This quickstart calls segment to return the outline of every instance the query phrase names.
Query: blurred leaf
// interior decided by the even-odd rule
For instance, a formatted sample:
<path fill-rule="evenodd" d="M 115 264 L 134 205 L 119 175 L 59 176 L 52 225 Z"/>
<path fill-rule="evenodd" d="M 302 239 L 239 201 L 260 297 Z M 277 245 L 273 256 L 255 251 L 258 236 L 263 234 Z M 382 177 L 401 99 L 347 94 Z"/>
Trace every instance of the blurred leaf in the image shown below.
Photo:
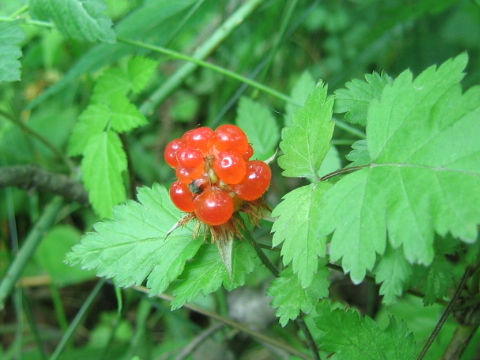
<path fill-rule="evenodd" d="M 279 127 L 276 121 L 271 114 L 268 108 L 246 97 L 242 97 L 239 103 L 237 113 L 236 124 L 244 130 L 255 151 L 253 158 L 261 160 L 265 160 L 272 156 L 279 139 Z"/>
<path fill-rule="evenodd" d="M 268 295 L 273 297 L 272 306 L 277 309 L 276 314 L 280 323 L 283 327 L 287 324 L 289 320 L 293 320 L 298 317 L 301 312 L 308 314 L 312 311 L 320 298 L 328 297 L 330 284 L 329 277 L 329 270 L 323 265 L 319 270 L 311 284 L 307 288 L 302 287 L 297 276 L 292 271 L 290 266 L 284 269 L 278 278 L 273 281 L 268 291 Z"/>
<path fill-rule="evenodd" d="M 51 20 L 64 35 L 75 39 L 93 42 L 97 41 L 110 43 L 114 43 L 116 38 L 115 33 L 111 27 L 113 22 L 104 14 L 106 6 L 103 0 L 29 0 L 29 5 L 30 13 L 36 18 L 43 20 Z"/>
<path fill-rule="evenodd" d="M 351 123 L 366 126 L 368 107 L 373 99 L 379 99 L 384 87 L 387 85 L 392 83 L 392 79 L 385 73 L 379 74 L 374 72 L 374 73 L 365 75 L 365 81 L 355 79 L 345 84 L 345 89 L 339 89 L 335 91 L 335 105 L 334 110 L 338 113 L 346 113 L 344 118 Z"/>
<path fill-rule="evenodd" d="M 298 102 L 300 104 L 305 104 L 310 94 L 314 91 L 315 87 L 315 81 L 311 74 L 307 71 L 304 71 L 298 79 L 295 84 L 290 94 L 291 98 Z M 300 106 L 287 102 L 286 107 L 285 126 L 290 126 L 294 118 L 295 113 L 300 107 Z"/>
<path fill-rule="evenodd" d="M 233 269 L 231 278 L 222 260 L 216 245 L 214 244 L 204 244 L 196 255 L 194 260 L 186 265 L 184 271 L 178 278 L 179 282 L 173 284 L 172 295 L 176 298 L 171 302 L 172 309 L 176 309 L 200 295 L 206 295 L 217 290 L 223 284 L 229 291 L 244 284 L 248 274 L 252 272 L 259 263 L 258 257 L 252 247 L 246 242 L 235 239 L 233 253 Z"/>
<path fill-rule="evenodd" d="M 19 45 L 20 45 L 24 38 L 24 34 L 20 25 L 16 22 L 0 22 L 0 81 L 19 81 L 21 77 L 20 69 L 22 65 L 18 59 L 22 56 L 22 51 Z"/>
<path fill-rule="evenodd" d="M 183 91 L 178 91 L 174 97 L 174 102 L 170 110 L 170 114 L 175 121 L 188 123 L 192 122 L 200 107 L 200 102 L 197 96 L 189 92 Z"/>
<path fill-rule="evenodd" d="M 282 244 L 281 252 L 284 265 L 292 264 L 293 271 L 299 278 L 302 287 L 306 287 L 310 285 L 318 268 L 319 256 L 325 256 L 326 250 L 326 239 L 319 234 L 319 222 L 314 220 L 321 216 L 320 209 L 320 202 L 323 195 L 328 188 L 330 188 L 330 184 L 323 182 L 316 184 L 312 184 L 298 188 L 288 193 L 283 197 L 282 202 L 275 207 L 272 213 L 272 217 L 278 217 L 272 227 L 273 237 L 272 242 L 272 246 L 277 246 Z"/>
<path fill-rule="evenodd" d="M 322 162 L 330 147 L 330 141 L 333 133 L 334 123 L 332 120 L 332 114 L 333 98 L 327 95 L 327 86 L 320 84 L 308 98 L 304 107 L 298 109 L 291 124 L 282 130 L 282 140 L 279 146 L 284 153 L 278 157 L 278 163 L 284 170 L 282 174 L 289 177 L 301 177 L 316 178 Z"/>
<path fill-rule="evenodd" d="M 200 239 L 192 239 L 192 230 L 185 226 L 179 228 L 166 238 L 166 234 L 181 217 L 182 213 L 173 205 L 166 189 L 155 184 L 152 188 L 143 187 L 138 190 L 138 202 L 129 200 L 126 204 L 115 207 L 112 219 L 95 224 L 94 228 L 95 232 L 89 233 L 83 237 L 79 245 L 75 246 L 67 256 L 67 261 L 72 264 L 81 264 L 83 268 L 95 270 L 98 276 L 112 278 L 118 286 L 125 287 L 141 284 L 147 278 L 147 285 L 151 290 L 151 295 L 159 294 L 165 290 L 168 285 L 182 273 L 186 262 L 193 257 L 202 243 Z"/>
<path fill-rule="evenodd" d="M 126 194 L 122 174 L 127 168 L 127 160 L 120 139 L 117 134 L 111 131 L 106 131 L 92 137 L 88 142 L 84 152 L 84 157 L 82 161 L 83 179 L 85 186 L 89 193 L 89 199 L 95 211 L 102 217 L 110 216 L 112 211 L 112 207 L 126 199 Z"/>
<path fill-rule="evenodd" d="M 389 246 L 386 251 L 380 259 L 374 271 L 376 283 L 382 283 L 380 289 L 379 293 L 384 296 L 382 301 L 386 304 L 390 304 L 395 302 L 398 296 L 403 294 L 404 287 L 408 282 L 412 273 L 411 264 L 408 263 L 403 254 L 403 249 L 393 249 Z"/>
<path fill-rule="evenodd" d="M 42 240 L 36 251 L 35 258 L 38 263 L 45 269 L 52 279 L 55 284 L 62 285 L 68 285 L 84 281 L 95 276 L 93 272 L 81 270 L 79 266 L 68 266 L 63 261 L 64 257 L 74 245 L 78 244 L 81 235 L 77 229 L 67 225 L 57 225 L 48 232 Z"/>

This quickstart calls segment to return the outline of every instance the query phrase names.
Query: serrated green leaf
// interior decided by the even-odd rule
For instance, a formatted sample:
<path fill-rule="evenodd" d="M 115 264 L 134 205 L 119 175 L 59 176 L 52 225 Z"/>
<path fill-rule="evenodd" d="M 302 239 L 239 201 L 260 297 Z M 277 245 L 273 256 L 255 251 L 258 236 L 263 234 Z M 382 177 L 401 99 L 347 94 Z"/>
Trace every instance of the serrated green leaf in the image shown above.
<path fill-rule="evenodd" d="M 367 143 L 371 161 L 370 165 L 354 173 L 346 175 L 325 194 L 322 209 L 321 228 L 326 235 L 334 230 L 331 246 L 331 256 L 334 261 L 341 258 L 345 271 L 351 271 L 352 278 L 356 283 L 362 280 L 367 270 L 373 267 L 377 253 L 382 253 L 385 248 L 387 229 L 392 247 L 403 246 L 405 257 L 411 263 L 430 264 L 434 258 L 433 241 L 435 231 L 443 236 L 448 232 L 465 241 L 475 241 L 477 234 L 477 225 L 480 221 L 480 186 L 480 143 L 477 138 L 480 131 L 480 87 L 473 88 L 462 95 L 459 83 L 462 78 L 467 59 L 465 54 L 448 61 L 438 68 L 430 67 L 413 81 L 410 71 L 403 72 L 392 84 L 385 87 L 380 100 L 374 100 L 369 108 L 367 127 Z"/>
<path fill-rule="evenodd" d="M 334 111 L 337 113 L 346 113 L 344 118 L 351 123 L 366 126 L 368 108 L 372 100 L 379 98 L 385 86 L 392 83 L 392 79 L 385 73 L 379 74 L 374 72 L 374 73 L 365 75 L 365 81 L 357 79 L 355 79 L 345 84 L 345 89 L 339 89 L 335 91 L 335 102 Z"/>
<path fill-rule="evenodd" d="M 328 297 L 330 284 L 329 277 L 329 270 L 324 266 L 319 269 L 312 282 L 307 288 L 302 287 L 297 276 L 292 272 L 291 267 L 287 267 L 272 283 L 268 291 L 268 295 L 273 297 L 272 306 L 277 309 L 276 314 L 283 328 L 289 321 L 297 318 L 301 311 L 308 315 L 314 308 L 320 298 Z"/>
<path fill-rule="evenodd" d="M 176 309 L 180 307 L 185 303 L 200 295 L 206 295 L 217 290 L 223 284 L 229 291 L 244 284 L 246 280 L 246 276 L 260 265 L 257 255 L 251 246 L 247 242 L 234 240 L 233 259 L 233 269 L 231 278 L 215 244 L 205 244 L 199 251 L 192 262 L 187 264 L 184 271 L 179 277 L 179 283 L 173 286 L 172 294 L 176 298 L 171 302 L 172 309 Z"/>
<path fill-rule="evenodd" d="M 111 131 L 106 131 L 92 137 L 86 146 L 82 162 L 83 180 L 85 186 L 89 193 L 89 199 L 94 209 L 102 218 L 110 215 L 112 211 L 112 207 L 126 199 L 126 194 L 125 187 L 123 183 L 122 173 L 127 169 L 127 162 L 121 141 L 117 134 Z"/>
<path fill-rule="evenodd" d="M 398 296 L 403 295 L 404 286 L 408 281 L 412 273 L 411 263 L 410 265 L 405 258 L 401 249 L 392 249 L 390 246 L 380 260 L 374 271 L 376 283 L 382 283 L 380 290 L 380 295 L 383 295 L 383 302 L 386 304 L 390 304 L 394 303 Z"/>
<path fill-rule="evenodd" d="M 103 103 L 108 102 L 108 100 L 111 96 L 120 95 L 126 95 L 131 87 L 131 83 L 128 76 L 125 72 L 118 68 L 110 68 L 103 72 L 101 76 L 97 80 L 94 89 L 91 102 L 92 101 L 99 103 Z"/>
<path fill-rule="evenodd" d="M 68 154 L 71 156 L 82 155 L 88 143 L 93 136 L 100 134 L 105 130 L 109 119 L 108 116 L 103 115 L 110 113 L 106 105 L 98 104 L 91 104 L 83 111 L 73 129 L 70 137 L 68 149 Z"/>
<path fill-rule="evenodd" d="M 127 97 L 118 94 L 111 96 L 108 102 L 108 112 L 102 115 L 109 119 L 111 127 L 118 132 L 125 132 L 146 124 L 148 123 L 144 115 L 140 112 L 136 106 L 129 101 Z"/>
<path fill-rule="evenodd" d="M 112 220 L 97 223 L 94 227 L 95 231 L 83 237 L 79 245 L 75 246 L 67 256 L 67 262 L 74 264 L 80 263 L 83 268 L 95 270 L 98 276 L 112 278 L 117 285 L 123 287 L 134 285 L 139 285 L 146 279 L 152 295 L 163 292 L 168 286 L 183 270 L 186 262 L 193 257 L 202 244 L 201 240 L 192 238 L 192 230 L 185 226 L 176 230 L 166 238 L 166 234 L 178 220 L 182 217 L 182 213 L 172 204 L 167 190 L 157 184 L 151 188 L 143 187 L 138 190 L 138 202 L 129 200 L 126 204 L 115 207 Z"/>
<path fill-rule="evenodd" d="M 35 253 L 35 259 L 39 264 L 50 276 L 53 282 L 58 285 L 67 285 L 77 283 L 94 277 L 94 273 L 90 271 L 85 271 L 76 266 L 69 266 L 64 263 L 63 259 L 72 246 L 78 244 L 81 234 L 73 227 L 65 225 L 58 225 L 49 231 L 42 240 Z"/>
<path fill-rule="evenodd" d="M 291 177 L 302 177 L 315 178 L 325 156 L 329 149 L 334 126 L 332 119 L 332 114 L 333 98 L 327 95 L 327 87 L 320 84 L 315 89 L 312 94 L 308 98 L 304 107 L 298 109 L 295 114 L 294 119 L 290 125 L 283 129 L 280 147 L 283 153 L 278 159 L 278 163 L 284 170 L 283 175 Z"/>
<path fill-rule="evenodd" d="M 272 246 L 277 246 L 282 244 L 281 254 L 285 265 L 292 263 L 293 272 L 298 275 L 302 287 L 306 287 L 310 285 L 318 268 L 318 256 L 325 256 L 326 250 L 326 239 L 319 232 L 319 222 L 316 220 L 321 216 L 320 209 L 320 202 L 323 195 L 331 186 L 327 183 L 321 183 L 317 184 L 312 184 L 298 188 L 286 194 L 283 198 L 282 202 L 276 206 L 271 215 L 277 218 L 272 227 L 273 237 L 272 242 Z"/>
<path fill-rule="evenodd" d="M 304 104 L 308 98 L 310 94 L 314 91 L 315 87 L 315 81 L 311 74 L 307 71 L 304 71 L 298 79 L 295 84 L 291 92 L 290 97 L 300 104 Z M 286 107 L 285 126 L 289 126 L 292 122 L 294 118 L 295 113 L 300 106 L 287 102 Z"/>
<path fill-rule="evenodd" d="M 352 151 L 345 157 L 352 162 L 349 166 L 357 166 L 366 165 L 371 162 L 370 156 L 368 152 L 368 146 L 366 140 L 362 139 L 363 140 L 359 140 L 352 144 Z"/>
<path fill-rule="evenodd" d="M 448 289 L 453 285 L 455 272 L 454 269 L 454 265 L 449 262 L 442 256 L 437 256 L 429 267 L 427 273 L 423 289 L 424 289 L 424 305 L 432 305 L 437 299 L 443 298 L 446 294 Z"/>
<path fill-rule="evenodd" d="M 365 360 L 380 359 L 399 360 L 414 359 L 416 354 L 416 348 L 413 336 L 403 323 L 393 318 L 389 318 L 389 323 L 386 328 L 382 328 L 373 320 L 367 316 L 363 317 L 357 311 L 353 310 L 332 309 L 332 306 L 328 302 L 324 301 L 317 308 L 317 317 L 314 319 L 317 326 L 322 332 L 320 335 L 320 342 L 322 345 L 322 349 L 331 352 L 335 352 L 335 358 L 341 360 Z"/>
<path fill-rule="evenodd" d="M 42 20 L 51 20 L 56 26 L 65 36 L 80 40 L 92 42 L 100 41 L 101 42 L 114 43 L 116 38 L 115 33 L 111 27 L 113 22 L 105 15 L 106 6 L 103 0 L 30 0 L 29 5 L 30 12 L 33 16 Z"/>
<path fill-rule="evenodd" d="M 143 57 L 134 57 L 129 61 L 128 66 L 128 74 L 133 92 L 138 93 L 142 91 L 148 83 L 153 75 L 155 71 L 157 66 L 157 62 L 151 59 Z"/>
<path fill-rule="evenodd" d="M 279 126 L 271 114 L 268 108 L 248 98 L 242 97 L 240 100 L 237 112 L 236 124 L 244 130 L 247 135 L 250 142 L 255 150 L 253 157 L 260 160 L 265 160 L 272 156 L 279 139 Z"/>
<path fill-rule="evenodd" d="M 20 71 L 21 65 L 20 61 L 18 60 L 22 55 L 20 44 L 24 38 L 24 34 L 20 25 L 15 22 L 6 22 L 4 23 L 0 23 L 0 81 L 19 81 L 21 77 Z"/>

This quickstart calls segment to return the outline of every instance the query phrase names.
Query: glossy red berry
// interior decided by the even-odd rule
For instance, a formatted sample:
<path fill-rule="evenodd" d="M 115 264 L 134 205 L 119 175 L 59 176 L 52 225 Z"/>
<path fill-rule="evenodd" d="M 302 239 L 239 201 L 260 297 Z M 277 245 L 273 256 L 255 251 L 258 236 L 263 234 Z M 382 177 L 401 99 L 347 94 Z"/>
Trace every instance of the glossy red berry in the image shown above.
<path fill-rule="evenodd" d="M 201 151 L 196 149 L 191 148 L 187 146 L 177 151 L 177 159 L 179 166 L 187 168 L 193 168 L 204 167 L 205 163 L 203 155 Z"/>
<path fill-rule="evenodd" d="M 213 168 L 218 177 L 223 181 L 228 184 L 237 184 L 241 182 L 245 177 L 247 168 L 246 163 L 243 157 L 238 153 L 234 151 L 223 151 L 218 153 L 213 163 Z"/>
<path fill-rule="evenodd" d="M 185 184 L 189 184 L 193 182 L 195 180 L 203 176 L 204 171 L 204 167 L 191 168 L 180 167 L 176 168 L 176 175 L 179 181 Z"/>
<path fill-rule="evenodd" d="M 164 152 L 164 156 L 165 160 L 170 166 L 174 168 L 178 166 L 177 156 L 177 152 L 181 149 L 185 147 L 185 142 L 180 139 L 174 139 L 168 144 L 167 145 Z"/>
<path fill-rule="evenodd" d="M 237 126 L 229 124 L 219 126 L 215 131 L 215 135 L 211 138 L 210 145 L 214 153 L 217 152 L 231 150 L 236 151 L 241 154 L 247 153 L 249 143 L 246 135 L 241 128 Z"/>
<path fill-rule="evenodd" d="M 266 191 L 270 183 L 271 179 L 271 172 L 270 168 L 266 163 L 257 160 L 253 160 L 248 162 L 247 167 L 247 172 L 245 177 L 241 183 L 232 186 L 232 190 L 242 199 L 248 201 L 252 201 L 257 199 L 261 197 Z"/>
<path fill-rule="evenodd" d="M 210 188 L 203 192 L 194 199 L 194 212 L 198 219 L 207 224 L 215 226 L 224 224 L 231 218 L 234 211 L 234 204 L 233 200 L 229 195 L 229 194 L 222 190 L 217 188 Z"/>
<path fill-rule="evenodd" d="M 253 155 L 254 154 L 254 150 L 251 144 L 248 144 L 248 147 L 246 152 L 244 153 L 243 158 L 248 161 Z"/>
<path fill-rule="evenodd" d="M 206 127 L 201 127 L 186 132 L 182 137 L 182 139 L 186 144 L 189 147 L 199 150 L 204 154 L 208 153 L 209 147 L 209 142 L 210 138 L 214 135 L 214 131 L 210 128 Z"/>
<path fill-rule="evenodd" d="M 193 200 L 195 195 L 192 193 L 187 185 L 179 181 L 177 181 L 171 185 L 170 190 L 170 196 L 174 204 L 181 210 L 187 212 L 194 212 L 194 204 Z"/>

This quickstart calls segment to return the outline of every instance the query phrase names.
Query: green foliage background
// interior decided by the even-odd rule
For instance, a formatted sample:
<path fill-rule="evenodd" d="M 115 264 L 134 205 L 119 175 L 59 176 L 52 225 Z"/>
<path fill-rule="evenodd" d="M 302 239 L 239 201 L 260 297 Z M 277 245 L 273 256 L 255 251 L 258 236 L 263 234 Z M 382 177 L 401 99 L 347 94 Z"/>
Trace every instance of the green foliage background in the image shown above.
<path fill-rule="evenodd" d="M 3 0 L 0 4 L 0 284 L 0 359 L 225 359 L 327 358 L 344 359 L 476 359 L 480 345 L 478 326 L 480 184 L 480 3 L 475 0 L 343 0 L 339 1 L 281 0 L 47 0 Z M 215 245 L 204 241 L 191 225 L 165 236 L 183 215 L 171 204 L 167 190 L 175 174 L 162 159 L 165 144 L 200 124 L 214 128 L 223 123 L 235 123 L 245 130 L 260 160 L 272 159 L 273 181 L 265 200 L 274 211 L 250 232 L 257 249 L 248 241 L 234 241 L 233 275 L 229 274 Z M 471 337 L 459 358 L 454 354 L 462 332 Z M 256 251 L 263 251 L 278 273 L 271 274 Z M 68 177 L 75 185 L 62 192 L 54 185 Z M 40 186 L 39 167 L 56 180 Z M 89 200 L 68 197 L 80 188 Z M 242 290 L 263 309 L 242 300 Z M 430 348 L 424 346 L 435 329 L 439 329 Z M 438 320 L 446 308 L 448 316 L 444 325 Z M 205 333 L 199 348 L 191 347 Z M 258 320 L 253 331 L 245 326 Z M 226 325 L 216 330 L 216 320 Z"/>

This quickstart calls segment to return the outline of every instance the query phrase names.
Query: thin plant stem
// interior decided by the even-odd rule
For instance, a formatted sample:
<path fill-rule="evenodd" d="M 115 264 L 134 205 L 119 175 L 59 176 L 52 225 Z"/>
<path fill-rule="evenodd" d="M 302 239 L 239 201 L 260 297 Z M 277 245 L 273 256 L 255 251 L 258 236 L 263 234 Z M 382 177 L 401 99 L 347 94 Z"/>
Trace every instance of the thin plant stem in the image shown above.
<path fill-rule="evenodd" d="M 355 166 L 343 168 L 330 173 L 323 176 L 318 180 L 322 181 L 325 181 L 333 177 L 344 174 L 356 171 L 367 167 L 371 165 L 369 164 L 365 165 Z"/>
<path fill-rule="evenodd" d="M 232 320 L 217 313 L 205 309 L 194 304 L 184 303 L 183 307 L 210 318 L 220 321 L 228 326 L 238 330 L 251 336 L 255 339 L 259 341 L 281 349 L 291 354 L 307 360 L 312 358 L 310 356 L 294 348 L 289 345 L 275 339 L 257 331 L 251 329 L 245 325 Z M 166 294 L 158 294 L 156 297 L 170 302 L 174 300 L 174 297 Z M 148 288 L 141 286 L 134 286 L 133 289 L 146 294 L 151 294 Z"/>
<path fill-rule="evenodd" d="M 6 274 L 0 284 L 0 310 L 2 310 L 4 306 L 6 298 L 11 292 L 16 282 L 20 277 L 26 265 L 33 255 L 44 234 L 53 224 L 63 205 L 63 200 L 59 197 L 55 197 L 46 207 L 43 213 L 26 238 L 12 263 L 8 269 Z"/>
<path fill-rule="evenodd" d="M 49 358 L 49 360 L 56 360 L 60 355 L 66 346 L 73 336 L 76 330 L 83 320 L 92 304 L 107 280 L 103 279 L 97 282 L 97 283 L 86 299 L 70 324 L 67 330 L 63 336 L 52 354 Z"/>
<path fill-rule="evenodd" d="M 279 272 L 277 268 L 273 264 L 264 253 L 260 246 L 258 244 L 253 238 L 250 232 L 247 230 L 244 235 L 256 252 L 262 262 L 271 272 L 275 277 L 279 277 Z M 305 335 L 308 345 L 313 354 L 315 360 L 320 360 L 319 350 L 308 327 L 305 323 L 301 313 L 295 320 L 295 322 Z"/>
<path fill-rule="evenodd" d="M 18 9 L 9 16 L 9 17 L 13 19 L 27 11 L 29 7 L 29 5 L 28 4 Z"/>
<path fill-rule="evenodd" d="M 183 360 L 189 356 L 199 346 L 216 332 L 221 329 L 225 325 L 222 323 L 216 323 L 209 327 L 192 340 L 175 358 L 175 360 Z"/>
<path fill-rule="evenodd" d="M 23 303 L 27 320 L 30 328 L 35 340 L 40 356 L 42 360 L 46 360 L 47 358 L 45 352 L 43 343 L 33 314 L 30 302 L 24 291 L 22 291 L 23 297 Z M 22 288 L 18 290 L 23 290 Z"/>
<path fill-rule="evenodd" d="M 425 356 L 438 335 L 453 309 L 455 304 L 464 288 L 466 282 L 472 273 L 472 269 L 468 266 L 453 296 L 436 325 L 423 347 L 420 353 L 417 358 L 417 360 L 422 360 Z"/>
<path fill-rule="evenodd" d="M 63 334 L 65 334 L 68 328 L 68 322 L 66 316 L 65 310 L 63 305 L 59 291 L 57 287 L 54 283 L 50 283 L 50 290 L 51 296 L 53 303 L 55 312 L 57 319 Z"/>
<path fill-rule="evenodd" d="M 193 72 L 199 65 L 206 64 L 202 60 L 204 59 L 226 39 L 249 15 L 253 13 L 256 8 L 264 1 L 262 0 L 248 0 L 241 6 L 224 22 L 217 29 L 203 44 L 199 46 L 192 56 L 188 56 L 180 59 L 190 61 L 182 66 L 171 76 L 167 80 L 162 86 L 158 89 L 139 107 L 143 114 L 151 114 L 157 105 L 163 101 L 169 94 L 183 82 L 185 78 Z M 216 67 L 211 64 L 207 64 L 213 70 L 218 69 L 225 70 L 219 67 Z M 156 50 L 150 49 L 172 57 L 172 53 L 167 54 L 161 51 Z M 139 46 L 137 43 L 131 45 Z M 117 40 L 122 41 L 122 39 Z"/>
<path fill-rule="evenodd" d="M 74 166 L 70 159 L 66 156 L 65 156 L 63 152 L 54 145 L 47 139 L 37 132 L 29 127 L 21 121 L 4 111 L 0 109 L 0 116 L 1 116 L 20 128 L 22 131 L 38 140 L 54 153 L 57 157 L 61 159 L 71 172 L 72 174 L 74 171 Z"/>
<path fill-rule="evenodd" d="M 176 59 L 187 61 L 219 73 L 233 79 L 247 84 L 261 91 L 286 102 L 293 103 L 299 106 L 302 106 L 299 102 L 276 90 L 256 81 L 224 68 L 213 64 L 167 48 L 134 40 L 119 37 L 117 40 L 125 44 L 132 45 L 153 51 L 166 55 Z M 147 102 L 139 108 L 144 113 L 150 113 L 151 107 L 154 100 L 147 100 Z"/>

